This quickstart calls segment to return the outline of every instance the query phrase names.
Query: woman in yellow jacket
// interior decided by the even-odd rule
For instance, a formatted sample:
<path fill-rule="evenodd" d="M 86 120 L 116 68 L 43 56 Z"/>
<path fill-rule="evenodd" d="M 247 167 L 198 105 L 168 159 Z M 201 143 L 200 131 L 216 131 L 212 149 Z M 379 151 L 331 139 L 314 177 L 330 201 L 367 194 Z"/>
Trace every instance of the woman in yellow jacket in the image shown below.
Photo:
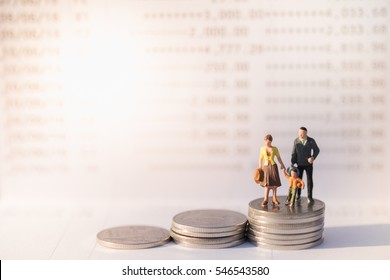
<path fill-rule="evenodd" d="M 261 206 L 266 206 L 268 203 L 268 198 L 270 189 L 272 189 L 273 193 L 272 201 L 274 205 L 278 205 L 281 203 L 277 199 L 277 188 L 281 186 L 281 183 L 279 175 L 278 167 L 274 159 L 276 157 L 281 166 L 281 169 L 285 169 L 285 167 L 280 156 L 279 151 L 277 147 L 272 146 L 273 137 L 269 134 L 264 137 L 265 146 L 262 146 L 260 150 L 259 168 L 263 169 L 264 173 L 264 178 L 260 185 L 264 187 L 264 199 Z"/>

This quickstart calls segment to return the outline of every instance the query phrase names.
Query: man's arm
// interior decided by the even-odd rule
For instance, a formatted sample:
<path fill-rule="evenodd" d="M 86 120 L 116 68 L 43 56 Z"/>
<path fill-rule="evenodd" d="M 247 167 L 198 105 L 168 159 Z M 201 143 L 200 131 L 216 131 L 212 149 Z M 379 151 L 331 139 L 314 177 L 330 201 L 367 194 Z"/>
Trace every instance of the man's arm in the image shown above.
<path fill-rule="evenodd" d="M 297 163 L 297 155 L 296 144 L 296 140 L 294 140 L 291 156 L 291 163 L 292 165 Z"/>
<path fill-rule="evenodd" d="M 312 139 L 312 142 L 313 156 L 312 156 L 315 160 L 316 158 L 320 152 L 320 150 L 314 139 Z"/>

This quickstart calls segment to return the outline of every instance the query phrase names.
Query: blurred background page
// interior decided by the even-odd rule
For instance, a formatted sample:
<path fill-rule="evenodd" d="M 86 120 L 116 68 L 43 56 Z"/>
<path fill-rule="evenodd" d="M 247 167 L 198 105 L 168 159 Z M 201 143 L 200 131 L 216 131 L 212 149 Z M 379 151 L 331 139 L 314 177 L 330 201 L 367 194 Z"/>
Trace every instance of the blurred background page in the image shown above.
<path fill-rule="evenodd" d="M 390 2 L 383 0 L 362 1 L 342 0 L 327 1 L 183 0 L 96 0 L 0 0 L 0 201 L 39 200 L 45 201 L 125 198 L 128 202 L 156 200 L 161 201 L 215 201 L 235 200 L 245 205 L 251 200 L 263 195 L 263 191 L 251 178 L 258 164 L 259 150 L 267 133 L 272 134 L 286 166 L 290 164 L 292 144 L 301 126 L 307 127 L 309 136 L 314 138 L 321 150 L 314 167 L 314 197 L 325 201 L 338 200 L 388 202 L 389 138 L 388 99 L 390 75 Z M 287 182 L 283 177 L 279 194 L 287 194 Z"/>

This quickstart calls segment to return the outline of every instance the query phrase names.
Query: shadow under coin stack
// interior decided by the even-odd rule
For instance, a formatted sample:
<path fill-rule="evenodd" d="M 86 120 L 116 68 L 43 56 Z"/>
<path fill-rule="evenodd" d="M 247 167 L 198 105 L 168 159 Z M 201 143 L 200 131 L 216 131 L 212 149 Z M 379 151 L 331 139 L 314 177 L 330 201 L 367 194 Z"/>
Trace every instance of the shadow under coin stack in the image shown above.
<path fill-rule="evenodd" d="M 210 209 L 208 210 L 196 210 L 183 212 L 178 214 L 173 217 L 171 232 L 171 236 L 176 243 L 182 246 L 195 248 L 214 249 L 231 247 L 239 245 L 247 241 L 245 236 L 247 221 L 247 217 L 240 213 L 228 210 Z"/>
<path fill-rule="evenodd" d="M 248 231 L 247 235 L 249 240 L 258 247 L 279 250 L 295 250 L 304 249 L 316 246 L 322 243 L 323 239 L 323 233 L 325 209 L 325 205 L 322 201 L 315 199 L 313 204 L 308 204 L 307 199 L 302 197 L 293 207 L 283 205 L 275 206 L 268 206 L 264 207 L 261 205 L 263 198 L 254 200 L 249 203 L 248 218 Z M 287 197 L 278 197 L 284 201 Z"/>

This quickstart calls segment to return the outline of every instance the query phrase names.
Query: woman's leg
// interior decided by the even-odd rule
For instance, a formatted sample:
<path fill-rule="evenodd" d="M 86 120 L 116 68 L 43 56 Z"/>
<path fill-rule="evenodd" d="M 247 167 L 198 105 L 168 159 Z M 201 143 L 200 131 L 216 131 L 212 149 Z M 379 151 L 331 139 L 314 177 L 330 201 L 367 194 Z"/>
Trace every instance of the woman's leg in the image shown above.
<path fill-rule="evenodd" d="M 277 199 L 277 188 L 275 185 L 273 188 L 272 186 L 273 193 L 273 197 L 272 201 L 274 205 L 279 205 L 280 203 Z"/>
<path fill-rule="evenodd" d="M 262 206 L 266 206 L 268 203 L 268 199 L 270 187 L 266 186 L 264 188 L 264 199 L 262 203 Z"/>

